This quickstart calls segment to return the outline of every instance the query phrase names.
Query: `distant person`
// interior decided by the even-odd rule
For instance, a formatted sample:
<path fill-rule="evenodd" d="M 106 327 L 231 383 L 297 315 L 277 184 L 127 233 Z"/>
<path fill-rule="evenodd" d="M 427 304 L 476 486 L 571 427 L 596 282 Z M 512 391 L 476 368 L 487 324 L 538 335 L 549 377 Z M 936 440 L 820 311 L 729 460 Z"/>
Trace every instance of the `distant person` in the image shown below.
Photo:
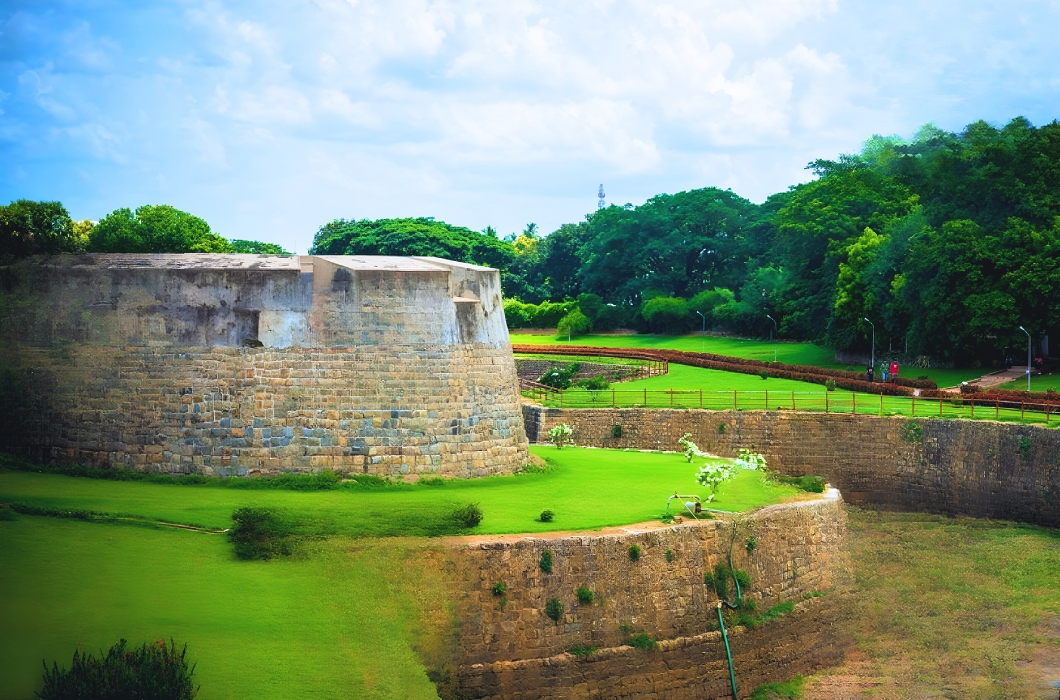
<path fill-rule="evenodd" d="M 870 383 L 874 382 L 874 369 L 872 366 L 868 366 L 866 372 L 866 381 Z"/>
<path fill-rule="evenodd" d="M 889 375 L 891 383 L 896 383 L 899 375 L 899 365 L 896 361 L 892 361 L 889 368 Z"/>

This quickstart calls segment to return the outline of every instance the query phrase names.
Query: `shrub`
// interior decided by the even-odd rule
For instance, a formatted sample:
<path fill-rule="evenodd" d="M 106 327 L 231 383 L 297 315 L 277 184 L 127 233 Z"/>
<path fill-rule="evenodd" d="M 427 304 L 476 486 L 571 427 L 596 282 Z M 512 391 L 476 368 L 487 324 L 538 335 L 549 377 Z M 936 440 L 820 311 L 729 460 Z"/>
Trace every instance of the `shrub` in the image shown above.
<path fill-rule="evenodd" d="M 752 535 L 747 539 L 745 547 L 748 554 L 752 555 L 757 546 L 756 538 Z"/>
<path fill-rule="evenodd" d="M 571 441 L 571 437 L 573 432 L 569 425 L 562 423 L 549 430 L 548 435 L 549 439 L 558 449 L 562 449 L 564 445 Z"/>
<path fill-rule="evenodd" d="M 556 622 L 560 620 L 563 614 L 564 610 L 563 606 L 559 599 L 555 597 L 548 599 L 545 608 L 545 614 L 551 619 Z"/>
<path fill-rule="evenodd" d="M 768 371 L 766 370 L 762 370 L 758 372 L 758 376 L 762 379 L 764 380 L 768 379 L 770 375 Z"/>
<path fill-rule="evenodd" d="M 542 511 L 539 517 L 540 522 L 552 522 L 554 517 L 553 510 L 547 509 Z"/>
<path fill-rule="evenodd" d="M 646 650 L 654 650 L 658 643 L 644 631 L 636 635 L 632 635 L 627 642 L 630 647 Z"/>
<path fill-rule="evenodd" d="M 568 649 L 568 652 L 577 658 L 586 658 L 592 655 L 596 651 L 596 647 L 575 645 Z"/>
<path fill-rule="evenodd" d="M 751 580 L 748 573 L 739 569 L 733 570 L 726 562 L 719 562 L 715 567 L 713 573 L 709 571 L 704 574 L 704 584 L 712 588 L 720 599 L 728 599 L 730 593 L 729 582 L 734 578 L 738 581 L 741 591 L 749 589 L 751 585 Z"/>
<path fill-rule="evenodd" d="M 922 441 L 922 429 L 920 425 L 914 421 L 908 421 L 901 429 L 901 436 L 904 441 L 911 443 L 918 443 Z"/>
<path fill-rule="evenodd" d="M 506 584 L 503 582 L 496 582 L 491 588 L 492 594 L 497 597 L 505 596 L 506 592 Z"/>
<path fill-rule="evenodd" d="M 577 596 L 579 603 L 588 605 L 592 603 L 594 598 L 594 592 L 585 587 L 579 587 L 577 590 Z"/>
<path fill-rule="evenodd" d="M 825 386 L 826 390 L 830 392 L 835 390 L 837 387 L 837 383 L 834 379 L 829 379 L 825 381 Z"/>
<path fill-rule="evenodd" d="M 508 328 L 547 328 L 556 327 L 562 318 L 572 311 L 576 306 L 576 302 L 563 302 L 559 303 L 546 301 L 540 304 L 524 303 L 514 297 L 504 300 L 503 308 Z"/>
<path fill-rule="evenodd" d="M 771 472 L 769 477 L 774 481 L 785 484 L 794 486 L 800 490 L 812 493 L 823 493 L 827 484 L 824 477 L 808 475 L 794 477 Z"/>
<path fill-rule="evenodd" d="M 629 547 L 628 554 L 630 562 L 637 562 L 641 556 L 642 551 L 639 545 L 634 544 Z"/>
<path fill-rule="evenodd" d="M 686 300 L 682 298 L 659 296 L 647 300 L 641 307 L 641 315 L 648 323 L 653 332 L 664 333 L 678 333 L 687 329 L 690 324 L 689 313 Z"/>
<path fill-rule="evenodd" d="M 231 516 L 235 524 L 228 532 L 228 537 L 233 544 L 237 558 L 248 560 L 267 560 L 277 555 L 287 555 L 291 553 L 289 540 L 291 535 L 285 528 L 276 512 L 270 508 L 244 507 L 235 510 Z"/>
<path fill-rule="evenodd" d="M 665 553 L 665 558 L 668 563 L 672 563 L 675 559 L 675 555 L 672 549 L 668 548 Z"/>
<path fill-rule="evenodd" d="M 1019 444 L 1019 448 L 1021 455 L 1025 458 L 1029 457 L 1030 447 L 1031 444 L 1029 438 L 1025 437 L 1021 437 Z"/>
<path fill-rule="evenodd" d="M 551 574 L 553 571 L 553 555 L 551 550 L 546 549 L 543 552 L 539 561 L 540 568 L 545 572 Z"/>
<path fill-rule="evenodd" d="M 610 385 L 605 376 L 601 375 L 598 375 L 580 380 L 575 385 L 590 391 L 601 391 L 609 388 Z"/>
<path fill-rule="evenodd" d="M 612 428 L 612 437 L 617 439 L 622 437 L 623 431 L 621 424 L 615 424 Z"/>
<path fill-rule="evenodd" d="M 36 696 L 42 700 L 68 700 L 74 698 L 99 699 L 150 698 L 154 700 L 189 700 L 197 695 L 199 688 L 193 685 L 194 664 L 189 666 L 186 657 L 186 644 L 178 653 L 172 638 L 168 646 L 161 640 L 131 650 L 126 648 L 127 641 L 122 639 L 98 659 L 90 653 L 75 652 L 69 670 L 59 668 L 55 662 L 50 670 L 45 664 L 43 689 Z"/>
<path fill-rule="evenodd" d="M 546 372 L 538 379 L 538 383 L 561 390 L 568 389 L 572 385 L 573 377 L 581 370 L 581 364 L 577 362 L 573 362 L 564 367 L 559 367 L 551 369 Z"/>
<path fill-rule="evenodd" d="M 726 426 L 724 423 L 720 423 L 717 428 L 717 432 L 720 434 L 724 434 L 726 431 Z"/>
<path fill-rule="evenodd" d="M 483 520 L 483 512 L 477 503 L 470 503 L 463 507 L 456 509 L 452 514 L 452 518 L 464 528 L 474 528 Z"/>

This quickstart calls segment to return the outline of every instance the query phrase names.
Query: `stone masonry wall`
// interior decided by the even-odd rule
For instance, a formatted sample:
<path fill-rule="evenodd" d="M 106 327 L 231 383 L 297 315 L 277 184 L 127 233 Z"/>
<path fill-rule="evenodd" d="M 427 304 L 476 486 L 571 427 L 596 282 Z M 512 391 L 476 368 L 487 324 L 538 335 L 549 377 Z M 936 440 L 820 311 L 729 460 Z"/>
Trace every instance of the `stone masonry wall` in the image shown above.
<path fill-rule="evenodd" d="M 723 411 L 624 409 L 547 409 L 525 404 L 524 421 L 530 442 L 544 441 L 549 428 L 564 422 L 573 427 L 575 444 L 624 448 L 677 449 L 677 440 L 687 431 L 702 449 L 724 456 L 734 456 L 741 446 L 764 454 L 770 467 L 791 475 L 817 474 L 825 477 L 842 492 L 846 501 L 893 508 L 1016 520 L 1060 528 L 1060 432 L 1042 427 L 985 421 L 914 419 L 922 438 L 908 441 L 902 434 L 910 419 L 779 411 Z M 613 425 L 622 424 L 622 438 L 612 438 Z"/>
<path fill-rule="evenodd" d="M 432 474 L 467 477 L 510 472 L 525 464 L 525 443 L 511 351 L 482 346 L 428 347 L 407 346 L 272 350 L 263 348 L 193 347 L 180 349 L 75 346 L 60 354 L 50 350 L 21 347 L 19 361 L 30 408 L 5 425 L 4 448 L 38 459 L 167 472 L 242 475 L 255 472 L 328 469 L 393 476 Z"/>
<path fill-rule="evenodd" d="M 627 527 L 616 533 L 547 537 L 503 538 L 458 545 L 459 616 L 461 620 L 459 674 L 466 697 L 529 698 L 595 696 L 583 687 L 593 686 L 597 697 L 663 697 L 722 697 L 727 683 L 723 647 L 707 631 L 716 625 L 716 597 L 703 583 L 704 573 L 726 559 L 733 525 L 730 520 L 701 520 L 670 527 Z M 826 497 L 764 508 L 740 519 L 733 549 L 735 566 L 749 572 L 753 585 L 747 595 L 757 599 L 762 610 L 782 601 L 800 601 L 815 591 L 843 590 L 853 579 L 846 543 L 846 515 L 839 493 L 833 489 Z M 799 613 L 801 623 L 776 634 L 749 633 L 739 641 L 741 683 L 749 689 L 768 681 L 783 680 L 836 660 L 843 654 L 826 614 L 818 624 L 813 613 Z M 628 635 L 621 625 L 665 641 L 657 653 L 624 648 Z M 575 661 L 563 652 L 575 645 L 596 647 L 604 652 L 585 661 Z M 565 613 L 557 624 L 543 614 L 546 602 L 554 596 L 562 602 Z M 576 592 L 581 585 L 593 591 L 597 599 L 590 605 L 579 604 Z M 554 568 L 550 575 L 538 566 L 545 549 L 553 552 Z M 497 581 L 506 584 L 505 604 L 490 590 Z M 641 559 L 632 563 L 627 553 L 633 543 L 641 547 Z M 758 546 L 749 556 L 744 545 L 753 534 Z"/>

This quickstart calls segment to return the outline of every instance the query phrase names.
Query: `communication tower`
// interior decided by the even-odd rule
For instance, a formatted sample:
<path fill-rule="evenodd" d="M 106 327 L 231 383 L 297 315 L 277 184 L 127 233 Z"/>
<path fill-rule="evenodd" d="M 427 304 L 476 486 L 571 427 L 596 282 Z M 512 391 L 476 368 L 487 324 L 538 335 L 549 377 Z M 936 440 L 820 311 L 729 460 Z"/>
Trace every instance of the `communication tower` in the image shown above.
<path fill-rule="evenodd" d="M 598 209 L 602 209 L 606 207 L 605 199 L 605 195 L 604 188 L 602 184 L 600 184 L 598 192 Z"/>

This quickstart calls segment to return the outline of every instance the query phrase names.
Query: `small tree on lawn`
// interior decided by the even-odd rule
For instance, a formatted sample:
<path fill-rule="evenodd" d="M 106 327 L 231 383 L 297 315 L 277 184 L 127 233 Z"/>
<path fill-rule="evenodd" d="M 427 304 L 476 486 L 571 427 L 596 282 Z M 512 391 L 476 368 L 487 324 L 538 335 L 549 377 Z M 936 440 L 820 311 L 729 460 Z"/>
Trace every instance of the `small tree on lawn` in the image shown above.
<path fill-rule="evenodd" d="M 562 423 L 549 430 L 548 435 L 549 439 L 558 449 L 562 449 L 564 445 L 570 442 L 573 431 L 569 425 Z"/>
<path fill-rule="evenodd" d="M 691 439 L 691 433 L 686 433 L 679 439 L 679 445 L 687 460 L 690 464 L 696 457 L 703 457 L 705 455 Z"/>
<path fill-rule="evenodd" d="M 734 463 L 719 459 L 709 459 L 700 469 L 696 476 L 697 483 L 711 488 L 711 494 L 707 499 L 708 503 L 713 501 L 719 487 L 735 475 L 736 466 Z"/>

